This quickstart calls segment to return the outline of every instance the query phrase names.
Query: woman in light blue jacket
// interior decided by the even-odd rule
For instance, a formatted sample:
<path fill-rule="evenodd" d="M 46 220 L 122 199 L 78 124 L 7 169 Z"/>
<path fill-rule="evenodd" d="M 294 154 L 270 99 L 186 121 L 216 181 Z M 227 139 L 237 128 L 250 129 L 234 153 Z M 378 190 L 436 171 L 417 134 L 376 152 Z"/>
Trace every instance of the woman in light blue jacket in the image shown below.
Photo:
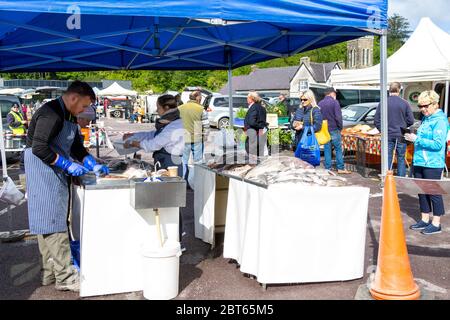
<path fill-rule="evenodd" d="M 417 134 L 406 134 L 405 139 L 414 143 L 414 156 L 413 161 L 415 178 L 426 179 L 440 180 L 445 166 L 446 147 L 448 128 L 448 120 L 446 116 L 439 107 L 439 95 L 434 91 L 425 91 L 419 97 L 418 106 L 424 116 L 423 122 L 419 128 Z M 421 233 L 428 235 L 440 233 L 441 229 L 440 219 L 445 213 L 443 200 L 441 195 L 427 195 L 419 194 L 419 200 L 422 217 L 421 221 L 409 227 L 414 230 L 422 230 Z M 430 215 L 433 211 L 433 218 L 430 224 Z"/>

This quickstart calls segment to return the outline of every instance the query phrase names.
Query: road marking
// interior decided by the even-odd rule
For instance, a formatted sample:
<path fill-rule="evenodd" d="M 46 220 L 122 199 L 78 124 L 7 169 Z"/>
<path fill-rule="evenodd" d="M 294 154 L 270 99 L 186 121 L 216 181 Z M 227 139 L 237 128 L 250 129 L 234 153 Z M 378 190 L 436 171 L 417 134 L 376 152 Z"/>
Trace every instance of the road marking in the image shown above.
<path fill-rule="evenodd" d="M 430 291 L 437 292 L 437 293 L 446 294 L 447 292 L 447 290 L 446 289 L 433 284 L 423 279 L 417 278 L 413 279 L 417 282 L 421 283 L 424 287 L 426 289 Z"/>

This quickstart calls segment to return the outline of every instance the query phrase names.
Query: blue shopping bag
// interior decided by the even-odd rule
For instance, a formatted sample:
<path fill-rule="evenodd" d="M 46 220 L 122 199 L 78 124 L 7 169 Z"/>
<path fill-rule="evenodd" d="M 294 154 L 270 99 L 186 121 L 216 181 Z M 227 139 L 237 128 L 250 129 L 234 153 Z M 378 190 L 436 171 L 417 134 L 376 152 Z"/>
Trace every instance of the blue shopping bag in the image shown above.
<path fill-rule="evenodd" d="M 295 152 L 295 157 L 296 157 L 314 166 L 320 166 L 320 147 L 317 140 L 315 136 L 314 129 L 312 126 L 305 126 L 304 130 Z"/>

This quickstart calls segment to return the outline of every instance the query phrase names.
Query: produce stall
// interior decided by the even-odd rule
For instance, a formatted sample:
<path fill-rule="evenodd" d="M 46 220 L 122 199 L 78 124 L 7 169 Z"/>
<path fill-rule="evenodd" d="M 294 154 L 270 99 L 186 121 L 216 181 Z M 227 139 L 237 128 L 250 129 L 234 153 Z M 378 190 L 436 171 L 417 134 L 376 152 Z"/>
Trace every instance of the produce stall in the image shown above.
<path fill-rule="evenodd" d="M 290 157 L 270 157 L 256 166 L 242 165 L 197 165 L 195 179 L 195 236 L 214 246 L 217 214 L 216 209 L 218 201 L 216 191 L 219 179 L 226 178 L 228 182 L 227 201 L 220 201 L 226 215 L 225 222 L 224 257 L 236 260 L 240 267 L 241 272 L 256 276 L 258 281 L 263 284 L 316 282 L 327 281 L 343 281 L 363 277 L 366 227 L 369 193 L 369 188 L 349 185 L 347 180 L 323 169 L 313 169 L 298 159 Z M 225 189 L 222 181 L 221 192 Z"/>
<path fill-rule="evenodd" d="M 73 237 L 81 243 L 80 293 L 81 297 L 127 292 L 140 291 L 144 289 L 142 246 L 158 247 L 160 243 L 159 231 L 163 240 L 171 240 L 178 241 L 179 233 L 179 207 L 185 206 L 186 196 L 186 182 L 180 178 L 161 177 L 162 181 L 154 182 L 143 182 L 143 177 L 138 177 L 139 169 L 131 168 L 121 174 L 116 174 L 101 178 L 89 175 L 80 178 L 78 185 L 72 185 L 72 205 Z M 160 220 L 158 229 L 154 208 L 158 208 Z M 138 191 L 138 186 L 145 189 Z"/>
<path fill-rule="evenodd" d="M 356 168 L 358 173 L 365 177 L 369 176 L 372 171 L 380 172 L 381 164 L 381 135 L 377 129 L 366 125 L 357 125 L 357 126 L 345 129 L 341 131 L 342 141 L 342 148 L 344 151 L 344 155 L 352 154 L 356 154 Z M 408 144 L 407 147 L 405 157 L 407 167 L 412 166 L 412 159 L 414 151 L 414 144 Z M 397 164 L 397 158 L 394 156 L 394 164 Z"/>

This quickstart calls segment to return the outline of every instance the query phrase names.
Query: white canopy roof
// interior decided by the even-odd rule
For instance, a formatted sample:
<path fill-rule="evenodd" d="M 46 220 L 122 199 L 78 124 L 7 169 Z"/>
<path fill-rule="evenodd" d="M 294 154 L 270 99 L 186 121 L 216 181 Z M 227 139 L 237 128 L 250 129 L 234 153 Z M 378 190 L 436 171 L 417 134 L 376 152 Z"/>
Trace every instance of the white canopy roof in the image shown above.
<path fill-rule="evenodd" d="M 106 88 L 98 92 L 98 96 L 136 96 L 137 92 L 133 90 L 129 90 L 124 88 L 121 86 L 116 82 L 113 83 L 113 84 Z"/>
<path fill-rule="evenodd" d="M 21 88 L 9 88 L 7 89 L 2 89 L 0 90 L 0 94 L 11 94 L 13 95 L 22 94 L 25 90 Z"/>
<path fill-rule="evenodd" d="M 387 60 L 388 81 L 411 82 L 434 81 L 450 80 L 450 35 L 435 25 L 430 18 L 422 18 L 417 28 L 405 44 Z M 380 84 L 380 64 L 369 68 L 354 70 L 333 70 L 330 78 L 333 85 L 338 84 Z"/>

